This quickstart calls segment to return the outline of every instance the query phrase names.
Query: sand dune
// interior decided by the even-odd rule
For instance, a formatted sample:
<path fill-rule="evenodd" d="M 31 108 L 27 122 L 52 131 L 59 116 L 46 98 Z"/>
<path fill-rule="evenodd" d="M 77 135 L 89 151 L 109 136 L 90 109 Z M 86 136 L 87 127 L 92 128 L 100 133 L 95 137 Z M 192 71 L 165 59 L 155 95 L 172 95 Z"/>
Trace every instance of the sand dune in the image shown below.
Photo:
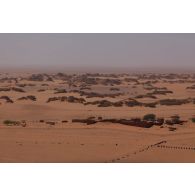
<path fill-rule="evenodd" d="M 195 91 L 194 87 L 195 79 L 195 75 L 191 74 L 95 74 L 69 75 L 64 73 L 52 74 L 9 74 L 0 74 L 0 162 L 195 162 Z M 52 97 L 52 101 L 47 100 Z"/>

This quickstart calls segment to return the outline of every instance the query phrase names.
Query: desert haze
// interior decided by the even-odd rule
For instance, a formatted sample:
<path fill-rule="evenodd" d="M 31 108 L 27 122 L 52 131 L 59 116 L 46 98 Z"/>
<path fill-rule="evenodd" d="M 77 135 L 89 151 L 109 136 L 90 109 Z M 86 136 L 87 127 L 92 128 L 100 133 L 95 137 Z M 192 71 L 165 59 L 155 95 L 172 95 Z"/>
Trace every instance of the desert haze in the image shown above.
<path fill-rule="evenodd" d="M 0 73 L 0 162 L 195 162 L 195 74 L 159 74 L 155 73 L 149 74 L 103 74 L 99 73 L 69 74 L 63 72 L 57 73 L 8 73 Z"/>

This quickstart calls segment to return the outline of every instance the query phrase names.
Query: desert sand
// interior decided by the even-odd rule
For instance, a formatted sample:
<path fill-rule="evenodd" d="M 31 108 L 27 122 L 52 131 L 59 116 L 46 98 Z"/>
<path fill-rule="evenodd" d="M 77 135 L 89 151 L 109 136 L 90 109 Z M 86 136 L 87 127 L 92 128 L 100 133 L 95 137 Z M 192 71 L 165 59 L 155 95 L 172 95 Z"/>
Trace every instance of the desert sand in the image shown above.
<path fill-rule="evenodd" d="M 119 162 L 195 162 L 195 74 L 99 74 L 80 74 L 52 73 L 48 74 L 18 73 L 0 73 L 0 162 L 103 162 Z"/>

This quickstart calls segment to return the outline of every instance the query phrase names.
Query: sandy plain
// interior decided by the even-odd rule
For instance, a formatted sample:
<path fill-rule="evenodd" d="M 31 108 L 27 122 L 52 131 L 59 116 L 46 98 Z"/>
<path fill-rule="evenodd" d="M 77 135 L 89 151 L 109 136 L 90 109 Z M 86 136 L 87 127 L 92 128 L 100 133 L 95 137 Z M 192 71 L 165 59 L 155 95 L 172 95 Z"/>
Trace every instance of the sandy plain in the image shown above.
<path fill-rule="evenodd" d="M 195 114 L 195 75 L 191 74 L 81 74 L 69 75 L 64 73 L 50 74 L 40 74 L 24 73 L 20 74 L 0 73 L 0 162 L 120 162 L 195 162 L 195 124 L 194 120 Z M 155 118 L 149 119 L 143 117 L 149 114 L 155 115 Z"/>

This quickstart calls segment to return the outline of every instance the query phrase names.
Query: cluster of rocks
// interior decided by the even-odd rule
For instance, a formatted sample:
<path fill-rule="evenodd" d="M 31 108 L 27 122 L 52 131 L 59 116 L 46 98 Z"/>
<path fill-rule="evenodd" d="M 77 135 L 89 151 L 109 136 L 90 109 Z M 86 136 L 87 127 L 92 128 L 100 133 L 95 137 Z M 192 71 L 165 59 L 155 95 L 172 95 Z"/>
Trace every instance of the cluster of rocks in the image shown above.
<path fill-rule="evenodd" d="M 19 100 L 27 100 L 36 101 L 37 99 L 35 96 L 31 95 L 27 96 L 23 97 L 17 99 Z"/>

